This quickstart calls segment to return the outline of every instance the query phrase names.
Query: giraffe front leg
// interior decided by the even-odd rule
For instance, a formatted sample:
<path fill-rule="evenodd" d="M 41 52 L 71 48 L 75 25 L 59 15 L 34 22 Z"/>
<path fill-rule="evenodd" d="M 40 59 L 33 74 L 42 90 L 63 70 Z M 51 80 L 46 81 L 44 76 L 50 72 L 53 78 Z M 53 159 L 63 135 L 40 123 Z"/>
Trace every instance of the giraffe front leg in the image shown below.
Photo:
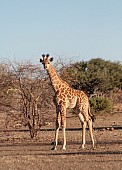
<path fill-rule="evenodd" d="M 56 128 L 55 132 L 54 145 L 52 149 L 50 150 L 57 150 L 58 139 L 58 135 L 60 126 L 60 119 L 58 120 L 56 120 Z"/>
<path fill-rule="evenodd" d="M 62 107 L 61 110 L 61 124 L 63 132 L 63 148 L 61 149 L 66 150 L 66 108 Z"/>
<path fill-rule="evenodd" d="M 63 137 L 64 139 L 63 148 L 61 149 L 66 150 L 66 131 L 65 133 L 66 128 L 64 126 L 63 129 Z"/>
<path fill-rule="evenodd" d="M 52 150 L 57 150 L 58 139 L 59 127 L 57 129 L 56 127 L 55 134 L 54 147 L 53 146 Z"/>

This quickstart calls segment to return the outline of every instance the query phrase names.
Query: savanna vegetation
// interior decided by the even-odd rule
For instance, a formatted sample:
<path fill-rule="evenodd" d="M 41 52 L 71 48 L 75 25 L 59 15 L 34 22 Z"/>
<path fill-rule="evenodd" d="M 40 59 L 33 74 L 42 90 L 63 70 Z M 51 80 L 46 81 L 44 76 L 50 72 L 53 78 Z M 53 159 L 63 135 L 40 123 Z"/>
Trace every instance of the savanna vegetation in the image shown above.
<path fill-rule="evenodd" d="M 41 66 L 32 65 L 31 63 L 22 63 L 11 62 L 7 63 L 1 63 L 0 66 L 0 111 L 7 114 L 6 125 L 13 128 L 13 119 L 17 126 L 27 126 L 30 130 L 30 134 L 32 138 L 36 135 L 37 129 L 46 124 L 47 121 L 54 121 L 52 116 L 53 115 L 49 113 L 56 108 L 53 103 L 53 91 L 51 86 L 50 81 L 46 73 Z M 91 108 L 94 113 L 104 112 L 104 113 L 116 111 L 121 110 L 122 94 L 122 67 L 121 63 L 117 62 L 111 62 L 99 58 L 95 59 L 91 59 L 90 61 L 84 61 L 73 63 L 66 65 L 62 63 L 56 63 L 56 67 L 59 74 L 62 78 L 70 84 L 73 88 L 85 91 L 90 99 Z"/>

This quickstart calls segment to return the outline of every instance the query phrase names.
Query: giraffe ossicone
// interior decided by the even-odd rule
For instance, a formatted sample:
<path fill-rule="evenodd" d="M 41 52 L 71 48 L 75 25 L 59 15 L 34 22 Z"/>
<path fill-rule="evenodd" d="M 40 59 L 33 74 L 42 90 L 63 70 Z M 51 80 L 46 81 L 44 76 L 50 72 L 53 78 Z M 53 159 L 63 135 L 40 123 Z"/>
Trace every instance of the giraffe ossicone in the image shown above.
<path fill-rule="evenodd" d="M 69 108 L 75 108 L 76 110 L 76 112 L 79 117 L 80 121 L 82 125 L 82 148 L 85 148 L 85 142 L 86 144 L 85 137 L 86 127 L 88 123 L 91 139 L 92 143 L 92 147 L 94 148 L 94 144 L 93 131 L 92 122 L 94 121 L 94 117 L 91 113 L 90 111 L 90 107 L 89 100 L 86 94 L 82 91 L 71 88 L 70 85 L 60 78 L 56 70 L 51 63 L 53 60 L 53 58 L 51 58 L 50 59 L 49 54 L 43 54 L 41 59 L 40 60 L 44 67 L 44 69 L 46 69 L 51 81 L 55 94 L 55 98 L 56 114 L 56 126 L 55 133 L 54 146 L 52 149 L 56 150 L 57 149 L 58 139 L 58 135 L 60 126 L 62 126 L 63 132 L 63 149 L 66 149 L 66 110 Z"/>

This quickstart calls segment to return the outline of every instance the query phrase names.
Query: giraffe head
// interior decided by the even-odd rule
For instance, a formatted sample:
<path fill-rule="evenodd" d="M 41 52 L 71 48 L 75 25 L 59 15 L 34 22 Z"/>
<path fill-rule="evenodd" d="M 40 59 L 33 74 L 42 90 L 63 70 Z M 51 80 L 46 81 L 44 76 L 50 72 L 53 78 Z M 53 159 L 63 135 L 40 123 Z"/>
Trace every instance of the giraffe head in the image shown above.
<path fill-rule="evenodd" d="M 43 59 L 40 59 L 40 62 L 43 64 L 44 68 L 44 69 L 48 70 L 49 66 L 50 66 L 50 62 L 54 61 L 53 60 L 53 58 L 49 58 L 49 54 L 45 55 L 44 53 L 42 56 Z"/>

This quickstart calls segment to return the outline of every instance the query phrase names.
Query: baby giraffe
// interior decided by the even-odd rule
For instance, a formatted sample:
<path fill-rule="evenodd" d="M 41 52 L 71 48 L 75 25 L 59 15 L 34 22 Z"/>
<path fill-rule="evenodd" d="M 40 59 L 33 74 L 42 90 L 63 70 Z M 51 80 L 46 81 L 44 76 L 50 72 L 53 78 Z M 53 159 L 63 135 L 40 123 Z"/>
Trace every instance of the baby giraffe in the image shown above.
<path fill-rule="evenodd" d="M 66 132 L 65 134 L 66 126 L 66 112 L 67 108 L 75 108 L 76 112 L 79 117 L 80 121 L 82 125 L 82 148 L 85 148 L 85 133 L 87 124 L 88 124 L 90 132 L 91 139 L 93 148 L 94 148 L 93 130 L 92 127 L 92 121 L 94 121 L 94 117 L 91 113 L 90 111 L 90 107 L 89 100 L 86 94 L 82 91 L 71 88 L 69 84 L 68 84 L 60 78 L 55 69 L 51 63 L 53 60 L 53 58 L 49 58 L 49 54 L 45 55 L 43 54 L 41 59 L 40 60 L 44 67 L 44 69 L 46 69 L 51 81 L 55 94 L 56 115 L 56 128 L 55 133 L 54 146 L 52 149 L 56 150 L 57 149 L 58 139 L 58 135 L 60 126 L 62 126 L 63 132 L 63 148 L 65 151 L 66 147 Z"/>

